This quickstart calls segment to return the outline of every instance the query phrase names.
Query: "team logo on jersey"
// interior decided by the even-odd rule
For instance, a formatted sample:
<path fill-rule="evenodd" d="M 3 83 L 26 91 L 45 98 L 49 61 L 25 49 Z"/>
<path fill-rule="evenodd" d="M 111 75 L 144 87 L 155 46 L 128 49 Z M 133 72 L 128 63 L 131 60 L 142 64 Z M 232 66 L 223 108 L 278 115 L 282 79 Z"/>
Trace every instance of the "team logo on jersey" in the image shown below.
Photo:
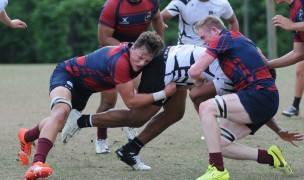
<path fill-rule="evenodd" d="M 122 21 L 118 23 L 121 24 L 129 24 L 128 19 L 130 17 L 122 17 L 121 21 L 122 19 Z"/>
<path fill-rule="evenodd" d="M 152 13 L 150 12 L 149 11 L 145 17 L 145 21 L 151 21 L 152 17 Z"/>

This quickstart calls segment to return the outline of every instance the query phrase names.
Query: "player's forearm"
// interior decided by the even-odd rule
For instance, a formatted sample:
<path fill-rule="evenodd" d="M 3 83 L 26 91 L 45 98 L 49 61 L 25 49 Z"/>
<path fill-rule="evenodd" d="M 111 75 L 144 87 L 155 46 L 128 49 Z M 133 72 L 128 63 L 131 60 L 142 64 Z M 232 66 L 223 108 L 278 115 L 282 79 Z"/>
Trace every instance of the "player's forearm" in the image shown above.
<path fill-rule="evenodd" d="M 126 99 L 123 98 L 123 100 L 125 104 L 129 109 L 133 109 L 142 107 L 153 103 L 154 101 L 155 103 L 154 97 L 153 99 L 153 94 L 151 93 L 149 94 L 134 94 L 134 96 L 130 98 Z"/>
<path fill-rule="evenodd" d="M 0 21 L 10 27 L 12 27 L 11 19 L 8 17 L 5 10 L 3 10 L 0 14 Z"/>
<path fill-rule="evenodd" d="M 284 67 L 295 64 L 296 63 L 303 60 L 304 58 L 304 52 L 302 53 L 297 52 L 293 51 L 292 51 L 279 58 L 275 59 L 272 60 L 267 63 L 268 67 L 271 69 Z"/>
<path fill-rule="evenodd" d="M 304 31 L 304 22 L 295 22 L 297 23 L 292 23 L 290 27 L 290 30 L 295 31 Z"/>

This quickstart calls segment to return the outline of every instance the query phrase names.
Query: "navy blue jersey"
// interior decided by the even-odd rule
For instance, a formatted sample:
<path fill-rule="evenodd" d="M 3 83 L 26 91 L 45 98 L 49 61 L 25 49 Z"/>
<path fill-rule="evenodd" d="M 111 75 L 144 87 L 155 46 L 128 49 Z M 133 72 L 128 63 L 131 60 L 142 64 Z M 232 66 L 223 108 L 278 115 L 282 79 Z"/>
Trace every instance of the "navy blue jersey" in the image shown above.
<path fill-rule="evenodd" d="M 302 0 L 295 0 L 291 3 L 290 8 L 290 19 L 294 22 L 300 22 L 304 20 L 304 1 Z M 293 34 L 294 42 L 304 42 L 304 32 L 297 31 L 293 31 Z"/>
<path fill-rule="evenodd" d="M 109 90 L 115 88 L 115 85 L 128 82 L 134 78 L 139 74 L 132 70 L 130 63 L 130 55 L 129 48 L 133 45 L 130 43 L 123 43 L 118 46 L 107 46 L 99 49 L 87 55 L 79 57 L 72 58 L 65 61 L 65 67 L 68 72 L 74 77 L 77 83 L 90 90 L 96 92 L 105 90 Z"/>
<path fill-rule="evenodd" d="M 259 89 L 266 88 L 274 90 L 277 90 L 275 84 L 267 67 L 258 51 L 256 46 L 252 41 L 245 37 L 239 32 L 233 31 L 229 31 L 225 29 L 220 34 L 215 40 L 210 43 L 206 52 L 210 55 L 214 57 L 219 59 L 221 67 L 228 78 L 232 80 L 234 87 L 237 91 L 246 88 L 254 88 Z"/>

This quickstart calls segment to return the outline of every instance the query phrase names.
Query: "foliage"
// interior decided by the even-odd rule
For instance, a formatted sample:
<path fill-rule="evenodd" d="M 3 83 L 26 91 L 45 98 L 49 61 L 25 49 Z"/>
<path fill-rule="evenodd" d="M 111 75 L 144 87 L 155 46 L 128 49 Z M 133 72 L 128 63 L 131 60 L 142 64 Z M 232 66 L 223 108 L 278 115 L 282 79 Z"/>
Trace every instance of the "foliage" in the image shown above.
<path fill-rule="evenodd" d="M 269 0 L 260 1 L 248 0 L 249 2 L 248 12 L 249 24 L 249 38 L 254 41 L 257 46 L 262 49 L 262 50 L 266 55 L 268 54 L 267 49 L 267 32 L 266 1 Z M 284 55 L 292 49 L 292 39 L 291 32 L 277 28 L 277 36 L 278 52 L 278 56 Z M 240 26 L 240 31 L 243 32 L 244 16 L 243 17 L 244 9 L 244 0 L 231 0 L 229 1 L 234 10 L 239 22 Z M 276 14 L 280 14 L 286 17 L 289 17 L 289 8 L 287 3 L 282 5 L 276 5 Z"/>
<path fill-rule="evenodd" d="M 29 0 L 25 1 L 21 0 L 9 1 L 6 11 L 11 19 L 19 18 L 27 23 L 28 28 L 23 30 L 17 29 L 12 29 L 0 23 L 1 40 L 0 43 L 0 63 L 52 63 L 61 61 L 64 59 L 85 54 L 92 51 L 98 47 L 97 32 L 97 26 L 100 10 L 106 0 L 63 0 L 43 1 Z M 266 0 L 262 1 L 255 1 L 251 0 L 249 3 L 249 38 L 253 40 L 263 51 L 267 56 L 266 10 Z M 288 52 L 292 49 L 292 37 L 291 32 L 277 28 L 278 54 L 280 56 Z M 173 45 L 177 43 L 178 27 L 178 17 L 166 22 L 169 27 L 165 32 L 165 41 L 167 45 Z M 243 22 L 244 0 L 231 0 L 230 2 L 239 21 L 241 33 L 243 30 Z M 288 18 L 289 12 L 288 4 L 276 6 L 277 14 L 281 14 Z M 160 8 L 162 11 L 171 0 L 160 0 Z"/>
<path fill-rule="evenodd" d="M 1 26 L 1 33 L 7 35 L 0 41 L 0 51 L 1 49 L 0 59 L 2 63 L 14 63 L 12 62 L 23 63 L 27 62 L 36 63 L 45 63 L 58 62 L 69 57 L 81 55 L 92 51 L 98 48 L 97 31 L 97 26 L 100 10 L 103 4 L 103 1 L 81 0 L 65 1 L 57 0 L 53 0 L 51 4 L 49 1 L 25 1 L 17 0 L 13 3 L 10 3 L 6 9 L 12 20 L 16 17 L 21 19 L 28 24 L 28 28 L 24 30 L 13 30 L 7 27 Z M 11 16 L 9 12 L 14 12 Z"/>

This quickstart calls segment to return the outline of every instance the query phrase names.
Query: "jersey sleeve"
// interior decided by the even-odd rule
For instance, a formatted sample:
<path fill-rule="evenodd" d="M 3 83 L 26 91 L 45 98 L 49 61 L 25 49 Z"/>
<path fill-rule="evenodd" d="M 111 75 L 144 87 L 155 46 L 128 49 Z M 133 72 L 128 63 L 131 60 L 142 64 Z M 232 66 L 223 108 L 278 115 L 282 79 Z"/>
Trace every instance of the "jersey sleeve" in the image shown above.
<path fill-rule="evenodd" d="M 116 15 L 115 14 L 118 0 L 107 0 L 101 10 L 101 11 L 99 19 L 99 24 L 102 25 L 109 26 L 107 27 L 114 28 L 115 26 L 115 19 Z"/>
<path fill-rule="evenodd" d="M 125 56 L 121 56 L 117 61 L 110 63 L 109 70 L 110 73 L 113 79 L 115 84 L 120 84 L 128 82 L 132 80 L 130 72 L 131 72 L 130 69 L 131 68 L 129 62 L 129 61 Z"/>
<path fill-rule="evenodd" d="M 180 9 L 182 9 L 184 5 L 182 1 L 180 0 L 173 0 L 166 6 L 165 10 L 166 9 L 170 15 L 174 17 L 175 16 L 179 14 L 180 12 L 179 8 Z"/>
<path fill-rule="evenodd" d="M 6 0 L 0 0 L 0 13 L 5 9 L 8 3 L 8 1 Z"/>
<path fill-rule="evenodd" d="M 218 36 L 215 40 L 210 43 L 207 49 L 206 53 L 207 53 L 215 58 L 219 57 L 220 55 L 225 53 L 230 49 L 232 48 L 232 43 L 227 35 L 223 34 L 223 35 Z"/>
<path fill-rule="evenodd" d="M 224 2 L 223 5 L 223 12 L 222 17 L 225 19 L 229 19 L 234 13 L 234 12 L 229 2 L 227 1 L 222 1 Z"/>

